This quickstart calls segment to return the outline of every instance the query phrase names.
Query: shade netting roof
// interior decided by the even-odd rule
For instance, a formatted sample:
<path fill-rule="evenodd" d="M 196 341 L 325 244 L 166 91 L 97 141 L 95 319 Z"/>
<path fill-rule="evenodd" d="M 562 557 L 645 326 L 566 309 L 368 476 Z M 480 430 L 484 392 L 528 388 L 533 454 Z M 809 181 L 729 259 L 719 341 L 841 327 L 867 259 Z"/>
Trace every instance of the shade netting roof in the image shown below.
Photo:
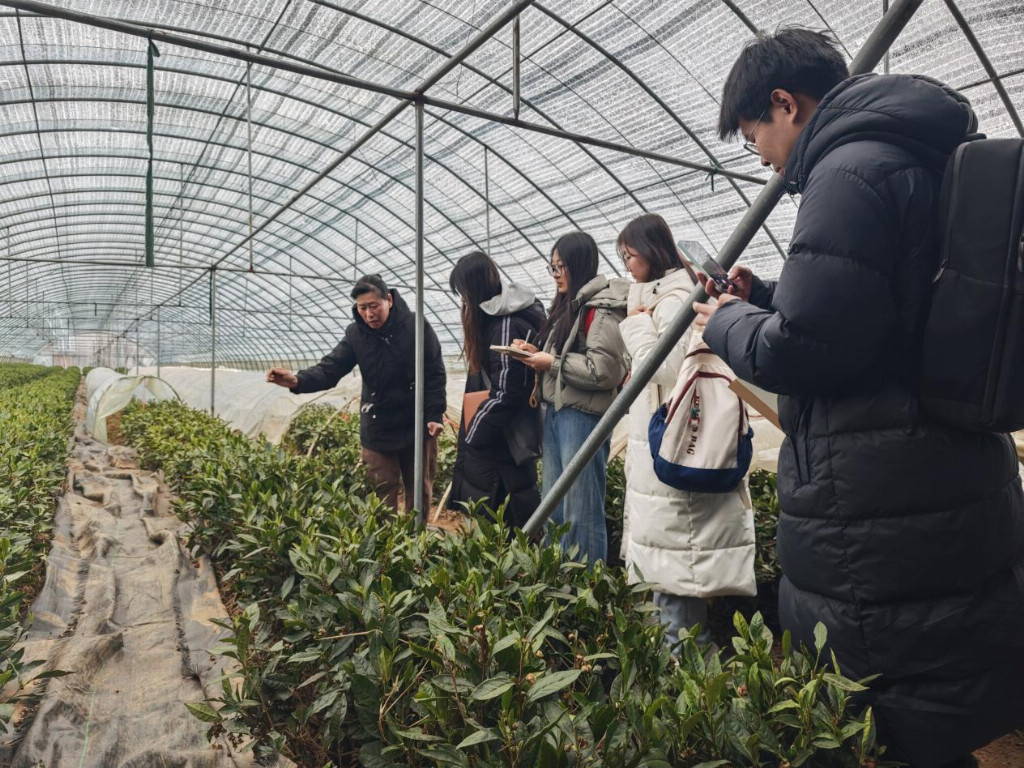
<path fill-rule="evenodd" d="M 140 36 L 0 5 L 0 356 L 71 355 L 88 365 L 118 349 L 138 343 L 143 360 L 199 364 L 211 358 L 209 267 L 216 265 L 217 359 L 237 365 L 316 358 L 334 344 L 349 318 L 351 280 L 359 273 L 378 272 L 410 298 L 415 279 L 415 112 L 410 106 L 383 122 L 402 101 L 391 92 L 416 91 L 515 3 L 504 0 L 58 0 L 58 8 L 124 21 L 265 58 L 256 63 L 160 40 L 152 77 L 153 268 L 145 268 L 148 40 Z M 425 312 L 449 354 L 459 349 L 458 305 L 446 286 L 453 261 L 475 248 L 490 252 L 508 278 L 551 296 L 545 267 L 554 239 L 573 228 L 589 231 L 601 246 L 605 273 L 623 273 L 613 242 L 622 225 L 645 209 L 663 214 L 678 237 L 699 240 L 713 252 L 724 242 L 769 174 L 751 155 L 715 136 L 719 97 L 730 66 L 753 31 L 792 23 L 831 31 L 851 58 L 883 15 L 883 2 L 837 0 L 545 0 L 521 11 L 520 121 L 661 155 L 643 157 L 507 124 L 513 113 L 512 24 L 507 24 L 426 90 L 424 193 Z M 1009 0 L 958 0 L 960 24 L 949 1 L 926 0 L 877 70 L 929 74 L 968 94 L 989 136 L 1017 136 L 1016 111 L 1024 108 L 1023 5 Z M 780 270 L 798 201 L 785 198 L 747 249 L 743 260 L 769 277 Z M 338 73 L 368 82 L 373 91 L 329 79 Z M 978 49 L 1006 89 L 1002 99 Z M 271 66 L 269 60 L 294 63 L 301 72 Z M 670 160 L 718 168 L 714 175 Z"/>

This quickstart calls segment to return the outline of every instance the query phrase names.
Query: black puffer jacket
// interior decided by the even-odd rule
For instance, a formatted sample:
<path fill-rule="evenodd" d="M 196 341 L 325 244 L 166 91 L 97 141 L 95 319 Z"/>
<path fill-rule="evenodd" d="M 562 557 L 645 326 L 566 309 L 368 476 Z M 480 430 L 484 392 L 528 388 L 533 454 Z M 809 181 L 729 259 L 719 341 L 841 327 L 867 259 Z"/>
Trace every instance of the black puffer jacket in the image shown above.
<path fill-rule="evenodd" d="M 934 169 L 973 128 L 975 119 L 964 97 L 925 78 L 866 76 L 847 79 L 825 96 L 799 139 L 785 171 L 788 184 L 803 194 L 787 260 L 777 285 L 758 284 L 750 303 L 729 302 L 714 314 L 704 338 L 740 377 L 780 394 L 780 415 L 787 437 L 780 454 L 778 551 L 784 575 L 780 590 L 780 617 L 799 639 L 810 643 L 815 622 L 822 621 L 846 676 L 881 674 L 870 695 L 883 737 L 904 760 L 925 768 L 956 758 L 1024 722 L 1024 534 L 1024 502 L 1013 445 L 1006 435 L 964 433 L 927 422 L 920 414 L 914 393 L 921 333 L 938 256 L 933 232 L 941 177 Z"/>
<path fill-rule="evenodd" d="M 535 460 L 517 466 L 508 447 L 508 431 L 516 424 L 539 418 L 539 413 L 528 404 L 535 381 L 535 372 L 511 356 L 490 352 L 486 365 L 490 388 L 480 372 L 467 377 L 466 393 L 490 390 L 489 398 L 483 402 L 469 424 L 461 424 L 449 506 L 457 510 L 463 502 L 483 500 L 494 508 L 510 497 L 505 521 L 521 527 L 537 507 L 540 501 Z M 507 346 L 515 339 L 535 339 L 544 319 L 544 310 L 533 294 L 515 285 L 505 285 L 501 294 L 480 305 L 488 318 L 483 334 L 489 345 Z M 538 429 L 536 451 L 539 456 L 542 433 Z"/>
<path fill-rule="evenodd" d="M 415 317 L 396 289 L 390 289 L 393 303 L 387 322 L 377 331 L 365 324 L 353 305 L 354 322 L 349 325 L 341 342 L 315 366 L 297 373 L 298 385 L 290 391 L 298 394 L 331 389 L 358 364 L 362 377 L 360 439 L 364 447 L 381 452 L 395 451 L 413 445 L 415 422 Z M 425 321 L 425 422 L 441 422 L 446 406 L 446 375 L 439 342 L 429 323 Z"/>

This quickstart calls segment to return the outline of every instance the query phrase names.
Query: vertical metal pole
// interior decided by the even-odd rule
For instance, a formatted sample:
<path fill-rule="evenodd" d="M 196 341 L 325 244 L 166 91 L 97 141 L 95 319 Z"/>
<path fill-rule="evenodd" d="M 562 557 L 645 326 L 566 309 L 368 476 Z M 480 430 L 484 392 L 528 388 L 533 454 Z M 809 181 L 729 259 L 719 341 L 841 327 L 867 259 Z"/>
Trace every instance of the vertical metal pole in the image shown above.
<path fill-rule="evenodd" d="M 216 344 L 217 340 L 216 323 L 216 270 L 211 267 L 210 272 L 209 299 L 209 310 L 211 330 L 211 355 L 210 362 L 211 368 L 210 391 L 210 414 L 215 415 L 216 359 Z"/>
<path fill-rule="evenodd" d="M 136 371 L 137 376 L 141 374 L 141 356 L 140 335 L 141 319 L 136 323 L 135 332 L 135 349 Z"/>
<path fill-rule="evenodd" d="M 415 396 L 414 457 L 414 509 L 418 512 L 421 525 L 428 515 L 430 499 L 424 499 L 423 481 L 424 477 L 425 417 L 424 347 L 425 341 L 424 314 L 424 224 L 423 220 L 424 200 L 424 105 L 419 101 L 416 105 L 416 140 L 415 157 L 416 179 L 415 228 L 416 245 L 415 278 L 416 295 L 415 302 Z"/>
<path fill-rule="evenodd" d="M 354 282 L 358 281 L 359 277 L 358 265 L 359 243 L 359 221 L 357 218 L 355 221 L 354 245 L 353 268 L 354 268 L 353 281 Z"/>
<path fill-rule="evenodd" d="M 520 107 L 520 20 L 520 15 L 517 14 L 513 20 L 512 29 L 512 36 L 513 82 L 512 86 L 513 114 L 515 119 L 519 119 Z"/>
<path fill-rule="evenodd" d="M 253 271 L 253 185 L 252 162 L 252 132 L 251 109 L 252 105 L 251 88 L 251 62 L 246 63 L 246 106 L 247 142 L 247 177 L 248 199 L 248 235 L 247 244 L 249 260 L 249 272 Z"/>
<path fill-rule="evenodd" d="M 630 379 L 544 497 L 523 529 L 528 536 L 537 534 L 567 491 L 612 432 L 615 426 L 626 414 L 630 406 L 641 394 L 653 375 L 679 341 L 696 316 L 692 303 L 705 300 L 708 294 L 699 285 L 689 295 L 684 306 L 666 328 L 652 349 L 632 373 Z M 870 73 L 924 0 L 895 0 L 893 6 L 872 33 L 850 65 L 850 75 Z M 776 174 L 757 197 L 721 250 L 717 260 L 727 270 L 734 264 L 781 198 L 784 190 L 783 177 Z"/>
<path fill-rule="evenodd" d="M 179 173 L 181 186 L 181 190 L 179 194 L 179 255 L 178 286 L 177 295 L 179 308 L 181 305 L 181 299 L 183 288 L 184 240 L 184 198 L 185 186 L 184 163 L 179 163 Z"/>
<path fill-rule="evenodd" d="M 160 306 L 157 306 L 156 323 L 156 375 L 159 379 L 161 375 L 161 310 Z"/>
<path fill-rule="evenodd" d="M 489 179 L 489 149 L 485 144 L 484 150 L 485 211 L 486 233 L 486 249 L 489 256 L 491 255 L 491 239 L 490 216 Z"/>
<path fill-rule="evenodd" d="M 890 55 L 887 49 L 883 58 L 883 74 L 888 75 L 890 72 Z M 883 18 L 888 11 L 889 7 L 889 0 L 882 0 Z"/>

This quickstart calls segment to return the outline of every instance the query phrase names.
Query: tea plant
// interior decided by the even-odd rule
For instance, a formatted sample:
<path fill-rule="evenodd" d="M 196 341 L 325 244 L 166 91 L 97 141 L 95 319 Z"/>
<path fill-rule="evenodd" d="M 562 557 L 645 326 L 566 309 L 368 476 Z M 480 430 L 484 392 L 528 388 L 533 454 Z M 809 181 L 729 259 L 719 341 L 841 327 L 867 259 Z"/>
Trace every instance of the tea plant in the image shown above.
<path fill-rule="evenodd" d="M 217 733 L 250 737 L 259 756 L 282 752 L 305 766 L 615 766 L 856 766 L 877 758 L 870 710 L 853 713 L 849 696 L 864 688 L 818 658 L 825 638 L 819 632 L 817 649 L 792 649 L 784 636 L 781 662 L 772 659 L 773 637 L 757 615 L 748 623 L 738 615 L 732 655 L 703 654 L 692 637 L 684 638 L 678 659 L 668 651 L 645 585 L 628 585 L 620 570 L 600 563 L 590 568 L 565 559 L 559 545 L 537 546 L 483 516 L 465 535 L 447 536 L 417 530 L 414 517 L 386 510 L 345 467 L 319 456 L 294 456 L 230 432 L 221 422 L 173 402 L 127 411 L 124 426 L 148 465 L 162 468 L 179 493 L 178 512 L 193 524 L 193 541 L 211 553 L 237 610 L 229 625 L 231 636 L 220 652 L 241 662 L 237 680 L 225 681 L 220 699 L 189 708 Z"/>
<path fill-rule="evenodd" d="M 31 668 L 24 664 L 22 651 L 17 646 L 23 635 L 28 608 L 42 581 L 51 534 L 55 498 L 63 488 L 72 423 L 72 404 L 80 376 L 77 369 L 64 370 L 31 366 L 0 366 L 0 539 L 0 691 L 19 680 Z M 14 709 L 14 698 L 4 701 L 0 696 L 0 724 L 6 723 Z"/>
<path fill-rule="evenodd" d="M 776 474 L 764 470 L 756 470 L 749 475 L 750 491 L 754 509 L 754 523 L 756 540 L 755 575 L 758 584 L 776 585 L 781 577 L 781 571 L 776 552 L 776 533 L 780 508 L 776 484 Z"/>
<path fill-rule="evenodd" d="M 300 455 L 318 455 L 330 453 L 335 460 L 355 464 L 361 460 L 358 414 L 340 412 L 330 405 L 313 404 L 302 408 L 292 421 L 282 443 L 287 450 Z M 438 503 L 452 480 L 458 438 L 450 428 L 445 428 L 437 440 L 437 466 L 433 489 L 433 502 Z"/>

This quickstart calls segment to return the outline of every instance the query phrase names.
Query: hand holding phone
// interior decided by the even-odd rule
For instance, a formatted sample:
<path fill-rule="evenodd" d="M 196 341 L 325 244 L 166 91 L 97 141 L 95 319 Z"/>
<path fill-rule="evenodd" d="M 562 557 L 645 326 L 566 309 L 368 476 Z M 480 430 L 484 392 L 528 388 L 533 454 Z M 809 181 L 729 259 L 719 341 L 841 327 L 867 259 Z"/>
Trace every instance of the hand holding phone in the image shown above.
<path fill-rule="evenodd" d="M 676 243 L 684 258 L 699 269 L 712 280 L 718 292 L 722 294 L 732 293 L 738 295 L 742 294 L 742 287 L 697 241 L 681 240 Z M 749 289 L 746 296 L 739 296 L 745 299 L 749 296 Z"/>

